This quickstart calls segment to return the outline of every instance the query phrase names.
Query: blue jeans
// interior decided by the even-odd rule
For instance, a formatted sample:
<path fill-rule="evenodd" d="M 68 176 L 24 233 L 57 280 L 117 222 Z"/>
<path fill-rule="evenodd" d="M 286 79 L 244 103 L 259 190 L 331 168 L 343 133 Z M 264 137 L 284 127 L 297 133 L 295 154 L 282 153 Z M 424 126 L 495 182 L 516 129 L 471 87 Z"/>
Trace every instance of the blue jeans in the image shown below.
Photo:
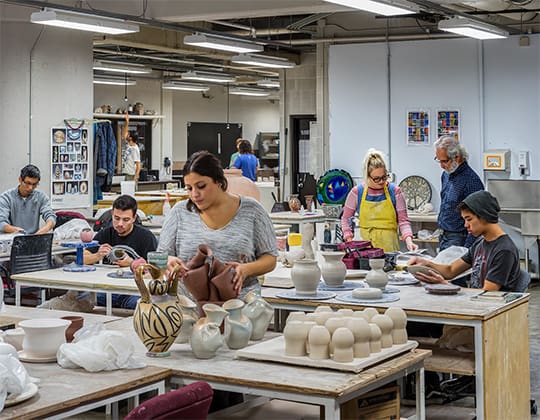
<path fill-rule="evenodd" d="M 140 298 L 140 296 L 126 295 L 112 294 L 112 307 L 118 308 L 129 309 L 135 309 L 137 302 Z M 106 293 L 97 293 L 97 306 L 106 306 Z"/>
<path fill-rule="evenodd" d="M 439 252 L 451 246 L 466 246 L 467 239 L 469 235 L 466 231 L 464 232 L 452 232 L 444 231 L 439 237 Z M 467 287 L 467 279 L 471 276 L 466 276 L 452 282 L 453 284 L 458 285 L 462 287 Z"/>

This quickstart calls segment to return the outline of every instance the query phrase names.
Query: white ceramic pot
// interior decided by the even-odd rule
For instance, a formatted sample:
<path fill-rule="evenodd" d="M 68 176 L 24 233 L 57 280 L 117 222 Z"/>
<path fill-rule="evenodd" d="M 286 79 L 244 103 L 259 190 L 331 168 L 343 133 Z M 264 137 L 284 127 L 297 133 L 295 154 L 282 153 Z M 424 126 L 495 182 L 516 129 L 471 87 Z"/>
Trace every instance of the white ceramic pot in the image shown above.
<path fill-rule="evenodd" d="M 369 262 L 371 269 L 367 274 L 365 280 L 368 285 L 373 288 L 378 288 L 382 290 L 385 288 L 388 282 L 388 278 L 387 274 L 383 271 L 384 263 L 384 259 L 370 259 Z"/>
<path fill-rule="evenodd" d="M 72 322 L 68 320 L 53 318 L 45 318 L 41 319 L 32 319 L 24 320 L 19 322 L 19 327 L 23 328 L 25 335 L 22 346 L 25 353 L 29 356 L 39 358 L 51 358 L 56 356 L 57 351 L 61 344 L 66 343 L 65 331 Z"/>
<path fill-rule="evenodd" d="M 242 311 L 245 305 L 243 301 L 239 299 L 230 299 L 223 304 L 223 308 L 229 313 L 229 317 L 225 318 L 224 337 L 227 346 L 231 349 L 240 349 L 247 346 L 253 330 L 252 324 L 250 320 Z"/>
<path fill-rule="evenodd" d="M 317 295 L 317 289 L 321 276 L 321 272 L 316 261 L 309 259 L 304 259 L 302 260 L 297 260 L 291 270 L 291 279 L 296 289 L 296 293 L 300 295 Z"/>
<path fill-rule="evenodd" d="M 338 287 L 342 286 L 346 275 L 346 267 L 342 260 L 344 253 L 340 252 L 325 251 L 320 253 L 324 259 L 321 268 L 322 277 L 327 285 L 333 287 Z"/>

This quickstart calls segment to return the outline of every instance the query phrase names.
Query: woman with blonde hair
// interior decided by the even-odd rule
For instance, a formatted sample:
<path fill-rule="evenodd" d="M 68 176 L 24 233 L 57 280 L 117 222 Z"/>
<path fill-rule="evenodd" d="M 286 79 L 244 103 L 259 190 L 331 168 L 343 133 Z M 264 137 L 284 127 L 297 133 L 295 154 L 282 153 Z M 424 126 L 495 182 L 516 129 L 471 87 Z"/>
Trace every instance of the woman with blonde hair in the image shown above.
<path fill-rule="evenodd" d="M 371 241 L 374 247 L 382 248 L 385 252 L 400 251 L 398 227 L 409 251 L 417 250 L 418 246 L 412 241 L 412 229 L 408 218 L 406 204 L 402 191 L 397 185 L 387 181 L 389 177 L 386 164 L 381 152 L 374 149 L 369 149 L 364 158 L 363 170 L 364 182 L 360 185 L 353 187 L 347 197 L 344 207 L 341 223 L 344 241 L 348 242 L 352 240 L 354 233 L 351 228 L 351 220 L 357 212 L 361 236 L 365 240 Z"/>

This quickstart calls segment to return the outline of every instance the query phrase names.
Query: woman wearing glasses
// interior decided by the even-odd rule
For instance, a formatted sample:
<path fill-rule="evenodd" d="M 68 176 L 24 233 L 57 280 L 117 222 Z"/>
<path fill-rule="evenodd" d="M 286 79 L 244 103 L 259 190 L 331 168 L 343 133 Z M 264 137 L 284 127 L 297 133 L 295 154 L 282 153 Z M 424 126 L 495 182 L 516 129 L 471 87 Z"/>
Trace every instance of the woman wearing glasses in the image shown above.
<path fill-rule="evenodd" d="M 382 248 L 385 252 L 400 251 L 398 232 L 398 227 L 409 251 L 417 250 L 418 246 L 412 242 L 412 229 L 408 218 L 405 200 L 401 190 L 398 186 L 387 181 L 388 177 L 386 165 L 382 153 L 374 149 L 369 149 L 364 159 L 363 172 L 365 182 L 358 186 L 353 187 L 346 199 L 341 220 L 344 241 L 348 242 L 352 240 L 354 233 L 351 228 L 351 220 L 357 212 L 361 236 L 365 240 L 371 241 L 374 247 Z"/>

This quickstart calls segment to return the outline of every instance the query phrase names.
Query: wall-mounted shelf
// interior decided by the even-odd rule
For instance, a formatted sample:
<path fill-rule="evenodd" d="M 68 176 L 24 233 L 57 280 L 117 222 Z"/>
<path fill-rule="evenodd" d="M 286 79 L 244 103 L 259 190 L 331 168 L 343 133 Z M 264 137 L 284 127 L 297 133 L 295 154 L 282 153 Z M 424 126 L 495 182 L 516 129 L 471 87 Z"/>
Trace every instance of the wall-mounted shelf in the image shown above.
<path fill-rule="evenodd" d="M 94 113 L 93 116 L 94 118 L 103 119 L 119 119 L 124 120 L 126 115 L 122 114 L 102 113 Z M 129 117 L 130 120 L 148 120 L 161 119 L 165 118 L 164 115 L 138 115 L 130 114 Z"/>

